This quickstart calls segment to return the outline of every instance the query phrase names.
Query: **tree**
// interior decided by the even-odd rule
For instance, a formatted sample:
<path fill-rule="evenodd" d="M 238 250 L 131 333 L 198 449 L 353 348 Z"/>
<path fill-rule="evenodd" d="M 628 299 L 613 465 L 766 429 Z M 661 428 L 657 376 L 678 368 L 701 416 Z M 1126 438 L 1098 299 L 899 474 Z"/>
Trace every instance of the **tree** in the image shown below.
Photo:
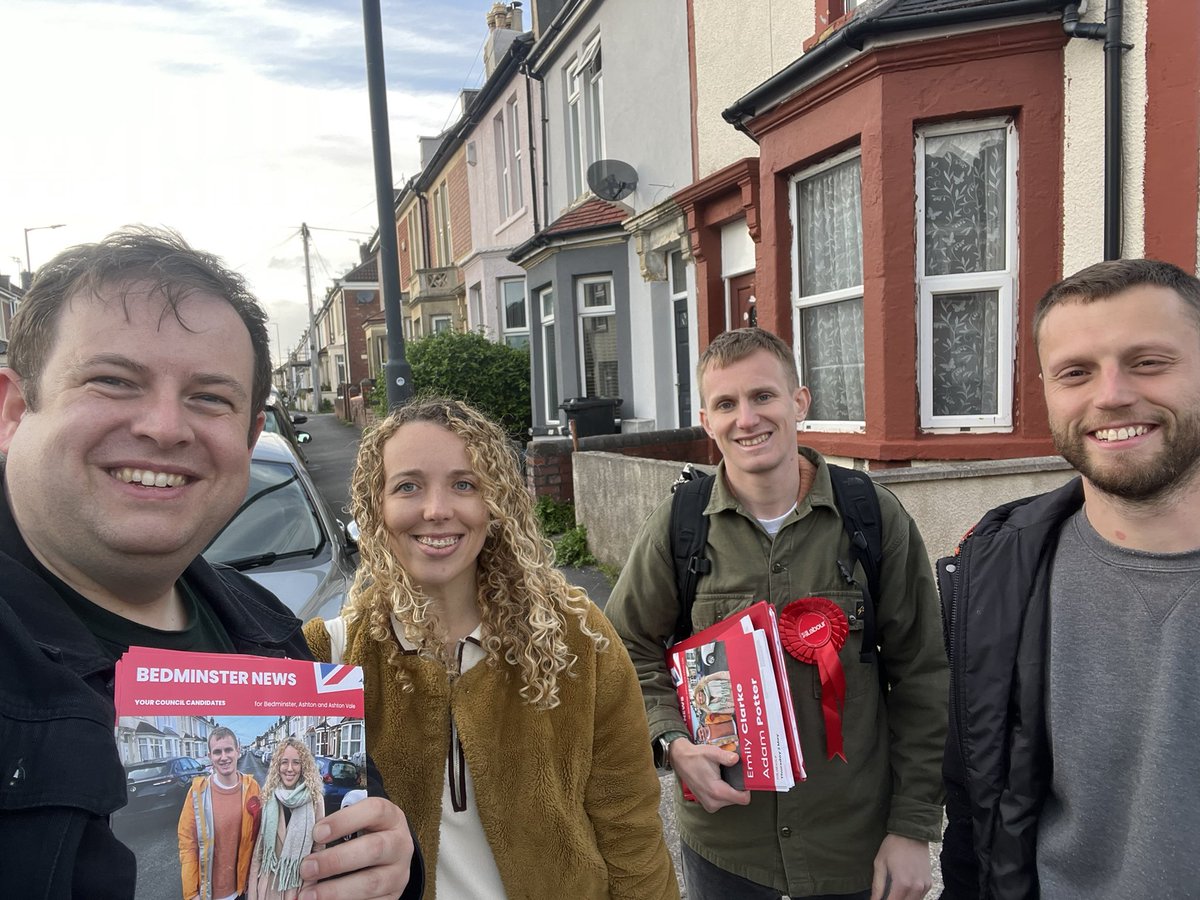
<path fill-rule="evenodd" d="M 407 344 L 406 355 L 413 372 L 414 388 L 418 395 L 432 394 L 466 401 L 499 422 L 513 439 L 526 440 L 531 422 L 530 367 L 528 351 L 493 342 L 478 332 L 463 333 L 447 331 L 414 340 Z M 386 414 L 386 387 L 381 378 L 371 396 L 377 413 Z"/>

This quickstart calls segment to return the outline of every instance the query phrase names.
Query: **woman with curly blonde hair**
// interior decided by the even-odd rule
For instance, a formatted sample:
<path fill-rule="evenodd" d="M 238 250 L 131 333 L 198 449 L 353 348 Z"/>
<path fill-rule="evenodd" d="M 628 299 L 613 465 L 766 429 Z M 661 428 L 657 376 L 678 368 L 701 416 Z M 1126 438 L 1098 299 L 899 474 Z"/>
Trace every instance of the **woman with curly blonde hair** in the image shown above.
<path fill-rule="evenodd" d="M 322 849 L 322 845 L 313 845 L 313 827 L 324 814 L 324 785 L 312 753 L 299 738 L 289 737 L 278 744 L 273 753 L 262 793 L 263 803 L 260 829 L 252 853 L 247 900 L 294 900 L 305 885 L 300 876 L 300 861 L 312 851 Z"/>
<path fill-rule="evenodd" d="M 553 566 L 552 548 L 541 535 L 514 450 L 501 428 L 464 402 L 435 398 L 414 401 L 363 434 L 351 489 L 361 557 L 350 599 L 340 619 L 307 622 L 304 633 L 316 657 L 364 667 L 367 745 L 392 799 L 407 812 L 434 875 L 426 899 L 532 897 L 677 898 L 678 892 L 658 813 L 659 795 L 640 690 L 632 664 L 604 615 Z"/>

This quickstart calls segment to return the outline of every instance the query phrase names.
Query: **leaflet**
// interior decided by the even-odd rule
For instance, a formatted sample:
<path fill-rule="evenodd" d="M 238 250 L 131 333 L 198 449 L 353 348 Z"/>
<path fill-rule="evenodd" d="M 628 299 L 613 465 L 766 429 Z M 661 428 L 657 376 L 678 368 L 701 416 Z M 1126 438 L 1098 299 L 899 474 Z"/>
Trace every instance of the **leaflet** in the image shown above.
<path fill-rule="evenodd" d="M 114 832 L 137 856 L 137 900 L 175 900 L 181 896 L 242 894 L 256 885 L 260 894 L 299 886 L 298 861 L 312 849 L 311 828 L 324 816 L 365 795 L 365 743 L 363 679 L 360 667 L 244 655 L 190 653 L 133 647 L 117 662 L 115 683 L 116 741 L 127 779 L 127 805 L 111 818 Z M 285 843 L 293 828 L 301 836 Z M 275 829 L 270 841 L 264 824 Z"/>
<path fill-rule="evenodd" d="M 723 777 L 738 789 L 786 791 L 806 777 L 772 608 L 767 603 L 759 603 L 671 647 L 666 658 L 677 691 L 681 712 L 693 742 L 716 745 L 739 754 L 739 763 L 723 770 Z M 685 797 L 691 795 L 684 784 Z"/>

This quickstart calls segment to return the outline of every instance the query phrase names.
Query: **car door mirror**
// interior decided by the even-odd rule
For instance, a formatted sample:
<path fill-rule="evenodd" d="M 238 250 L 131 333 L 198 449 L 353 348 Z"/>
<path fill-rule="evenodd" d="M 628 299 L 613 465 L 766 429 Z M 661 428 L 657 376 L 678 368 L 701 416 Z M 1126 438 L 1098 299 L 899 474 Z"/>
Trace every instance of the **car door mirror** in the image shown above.
<path fill-rule="evenodd" d="M 311 442 L 312 438 L 311 434 L 305 431 L 296 431 L 297 442 L 302 444 Z"/>
<path fill-rule="evenodd" d="M 357 551 L 360 534 L 360 529 L 355 520 L 351 519 L 348 524 L 343 525 L 343 530 L 346 540 L 347 550 L 351 552 Z"/>
<path fill-rule="evenodd" d="M 298 425 L 307 423 L 307 416 L 300 414 L 293 413 L 290 417 L 293 425 Z"/>

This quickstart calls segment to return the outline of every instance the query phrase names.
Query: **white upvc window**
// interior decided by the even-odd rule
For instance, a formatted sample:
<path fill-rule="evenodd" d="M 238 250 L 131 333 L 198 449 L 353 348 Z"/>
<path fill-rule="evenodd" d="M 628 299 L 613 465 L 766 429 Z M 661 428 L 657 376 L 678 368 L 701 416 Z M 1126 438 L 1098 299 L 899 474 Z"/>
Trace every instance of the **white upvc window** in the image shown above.
<path fill-rule="evenodd" d="M 565 72 L 567 105 L 566 123 L 568 131 L 567 137 L 569 193 L 573 199 L 583 193 L 584 186 L 583 170 L 584 166 L 584 151 L 583 146 L 581 78 L 574 63 Z"/>
<path fill-rule="evenodd" d="M 568 165 L 569 187 L 572 198 L 580 197 L 587 189 L 586 172 L 589 165 L 603 157 L 605 150 L 603 119 L 602 57 L 599 37 L 588 43 L 581 55 L 569 63 L 564 72 L 566 85 Z"/>
<path fill-rule="evenodd" d="M 577 310 L 579 333 L 581 380 L 585 397 L 602 397 L 615 398 L 620 396 L 619 360 L 613 282 L 611 275 L 582 277 L 577 282 Z"/>
<path fill-rule="evenodd" d="M 918 338 L 920 426 L 928 430 L 1009 430 L 1012 425 L 1015 331 L 1017 244 L 1016 194 L 1017 136 L 1012 119 L 988 119 L 944 124 L 921 129 L 916 133 Z"/>
<path fill-rule="evenodd" d="M 414 207 L 406 217 L 409 254 L 411 267 L 414 272 L 425 267 L 424 243 L 420 223 L 418 210 Z"/>
<path fill-rule="evenodd" d="M 558 381 L 558 361 L 555 323 L 554 292 L 552 287 L 546 287 L 537 293 L 540 316 L 542 351 L 542 367 L 544 391 L 544 409 L 547 423 L 557 423 L 560 418 L 560 399 Z"/>
<path fill-rule="evenodd" d="M 437 315 L 432 315 L 430 320 L 431 328 L 431 334 L 439 334 L 450 331 L 452 327 L 452 316 L 447 314 L 441 314 Z"/>
<path fill-rule="evenodd" d="M 502 332 L 503 342 L 510 347 L 521 348 L 529 348 L 529 321 L 524 278 L 500 279 L 500 295 L 502 307 Z"/>
<path fill-rule="evenodd" d="M 494 117 L 494 137 L 497 171 L 497 182 L 498 206 L 501 222 L 507 220 L 510 214 L 511 182 L 512 173 L 510 169 L 510 160 L 508 149 L 507 130 L 503 110 Z"/>
<path fill-rule="evenodd" d="M 497 164 L 497 188 L 501 222 L 505 221 L 524 208 L 521 185 L 521 161 L 522 155 L 517 100 L 514 94 L 494 119 L 494 139 Z"/>
<path fill-rule="evenodd" d="M 437 263 L 438 267 L 447 267 L 452 265 L 452 249 L 450 219 L 447 182 L 443 181 L 435 191 L 434 197 L 436 236 Z"/>
<path fill-rule="evenodd" d="M 522 148 L 518 106 L 515 94 L 508 100 L 505 110 L 505 117 L 508 134 L 509 178 L 509 204 L 510 215 L 514 215 L 524 208 L 522 188 Z"/>
<path fill-rule="evenodd" d="M 790 208 L 794 239 L 792 248 L 793 326 L 801 383 L 809 387 L 813 402 L 801 429 L 824 431 L 863 431 L 865 424 L 861 194 L 861 155 L 857 148 L 801 172 L 791 179 Z"/>

